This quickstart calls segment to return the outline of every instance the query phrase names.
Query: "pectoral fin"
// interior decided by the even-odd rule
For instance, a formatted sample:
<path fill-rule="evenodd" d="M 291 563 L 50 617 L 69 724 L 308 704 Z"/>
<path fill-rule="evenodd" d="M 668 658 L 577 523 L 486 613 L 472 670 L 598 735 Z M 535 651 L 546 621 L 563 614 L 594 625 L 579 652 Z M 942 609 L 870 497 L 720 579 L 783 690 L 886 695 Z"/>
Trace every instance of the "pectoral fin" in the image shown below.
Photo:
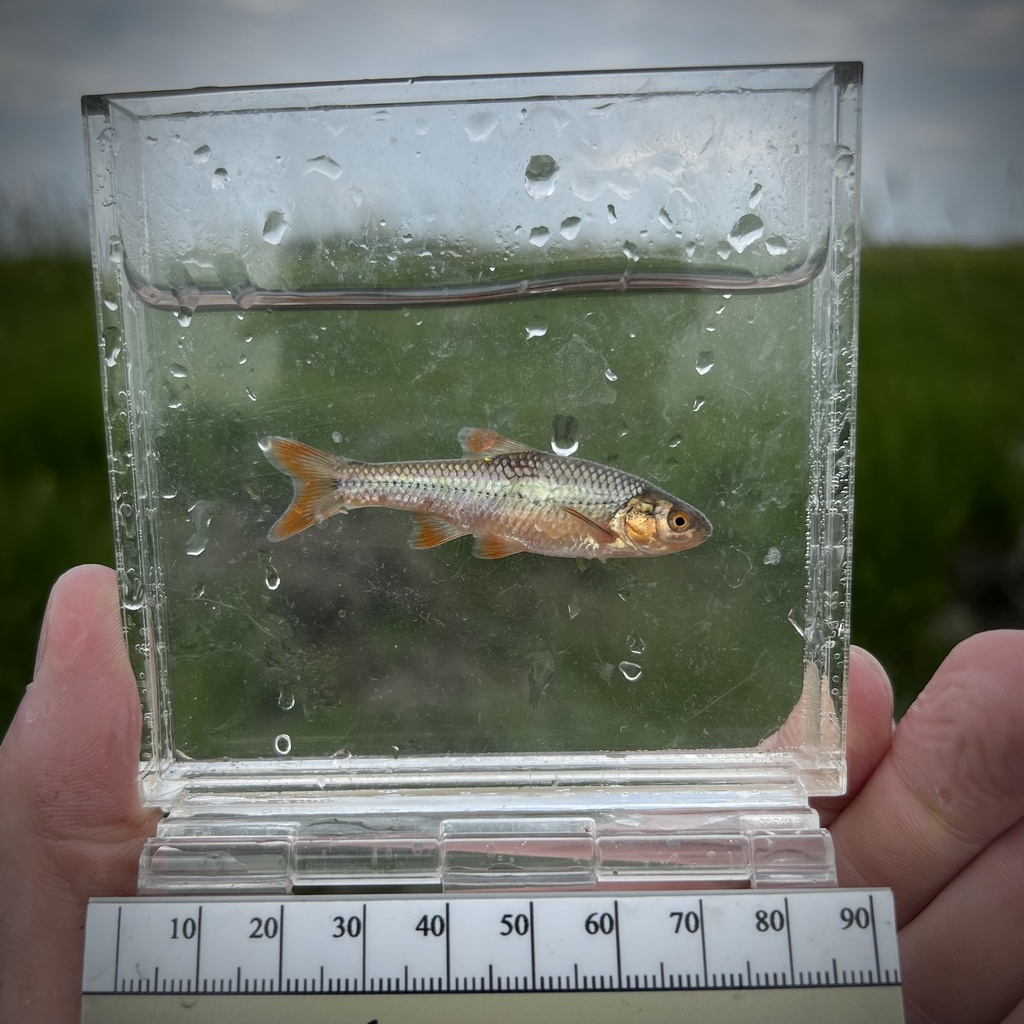
<path fill-rule="evenodd" d="M 437 517 L 426 514 L 418 514 L 409 542 L 410 547 L 417 549 L 424 549 L 438 546 L 466 535 L 468 531 L 462 529 Z"/>
<path fill-rule="evenodd" d="M 602 544 L 608 544 L 615 543 L 618 539 L 618 535 L 609 529 L 596 522 L 578 510 L 567 506 L 562 506 L 563 510 L 574 517 L 578 521 L 583 524 L 594 539 Z"/>

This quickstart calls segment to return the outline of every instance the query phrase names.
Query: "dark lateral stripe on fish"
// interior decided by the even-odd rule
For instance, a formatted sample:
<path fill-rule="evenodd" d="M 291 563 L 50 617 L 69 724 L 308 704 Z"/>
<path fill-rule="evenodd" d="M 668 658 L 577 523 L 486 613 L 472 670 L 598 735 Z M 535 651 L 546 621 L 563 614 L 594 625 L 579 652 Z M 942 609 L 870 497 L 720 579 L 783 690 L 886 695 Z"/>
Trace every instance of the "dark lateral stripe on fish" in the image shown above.
<path fill-rule="evenodd" d="M 586 460 L 542 452 L 483 428 L 463 428 L 459 433 L 463 458 L 385 463 L 360 462 L 325 453 L 292 439 L 268 436 L 259 444 L 270 462 L 293 480 L 293 501 L 268 534 L 270 541 L 282 541 L 339 512 L 373 506 L 411 511 L 416 520 L 409 544 L 415 548 L 432 548 L 472 533 L 475 539 L 473 554 L 483 558 L 501 558 L 521 551 L 560 557 L 631 557 L 667 554 L 697 546 L 711 535 L 712 526 L 699 510 L 633 474 Z"/>

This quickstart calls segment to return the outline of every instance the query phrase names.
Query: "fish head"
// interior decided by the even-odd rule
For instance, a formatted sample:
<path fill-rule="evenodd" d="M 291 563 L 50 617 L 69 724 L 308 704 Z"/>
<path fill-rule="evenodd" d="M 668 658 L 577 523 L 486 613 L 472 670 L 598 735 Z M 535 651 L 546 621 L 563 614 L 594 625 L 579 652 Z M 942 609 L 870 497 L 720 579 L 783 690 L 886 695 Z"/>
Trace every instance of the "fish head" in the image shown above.
<path fill-rule="evenodd" d="M 712 528 L 710 521 L 696 508 L 681 500 L 662 492 L 648 491 L 629 499 L 621 513 L 622 534 L 642 553 L 654 555 L 696 547 L 711 536 Z"/>

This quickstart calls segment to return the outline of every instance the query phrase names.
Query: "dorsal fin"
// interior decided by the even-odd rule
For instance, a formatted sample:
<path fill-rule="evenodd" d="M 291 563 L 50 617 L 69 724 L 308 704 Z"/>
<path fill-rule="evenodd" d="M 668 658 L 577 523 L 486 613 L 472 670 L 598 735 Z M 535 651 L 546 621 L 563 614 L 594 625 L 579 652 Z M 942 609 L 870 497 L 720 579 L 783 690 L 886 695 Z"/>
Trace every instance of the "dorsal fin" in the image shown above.
<path fill-rule="evenodd" d="M 459 441 L 465 457 L 475 459 L 483 459 L 501 455 L 537 451 L 521 442 L 508 439 L 487 428 L 476 428 L 464 427 L 459 432 Z"/>

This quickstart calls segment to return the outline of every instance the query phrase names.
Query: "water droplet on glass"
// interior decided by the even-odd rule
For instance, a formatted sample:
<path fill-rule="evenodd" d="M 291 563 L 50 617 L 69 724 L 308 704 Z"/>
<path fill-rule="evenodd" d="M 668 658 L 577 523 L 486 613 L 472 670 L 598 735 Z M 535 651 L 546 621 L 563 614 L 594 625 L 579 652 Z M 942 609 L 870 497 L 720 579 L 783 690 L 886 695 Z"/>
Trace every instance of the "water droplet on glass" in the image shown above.
<path fill-rule="evenodd" d="M 722 578 L 731 589 L 737 589 L 743 585 L 753 568 L 753 564 L 746 552 L 736 546 L 732 546 L 725 552 L 725 565 Z"/>
<path fill-rule="evenodd" d="M 782 236 L 774 235 L 765 240 L 765 248 L 770 255 L 775 256 L 786 254 L 788 251 L 788 244 Z"/>
<path fill-rule="evenodd" d="M 201 555 L 206 549 L 209 539 L 209 528 L 212 516 L 211 509 L 213 503 L 205 501 L 199 501 L 189 511 L 194 532 L 186 542 L 186 553 L 191 556 Z"/>
<path fill-rule="evenodd" d="M 213 173 L 211 183 L 211 187 L 215 190 L 220 190 L 224 189 L 230 180 L 228 172 L 225 167 L 217 167 Z"/>
<path fill-rule="evenodd" d="M 629 649 L 632 654 L 639 656 L 644 653 L 646 645 L 644 640 L 638 636 L 631 634 L 627 639 L 627 644 Z"/>
<path fill-rule="evenodd" d="M 548 228 L 543 226 L 531 228 L 529 238 L 529 242 L 533 245 L 539 248 L 544 246 L 548 241 L 550 237 L 550 232 Z"/>
<path fill-rule="evenodd" d="M 581 608 L 581 604 L 579 596 L 574 592 L 570 597 L 567 604 L 567 608 L 570 620 L 574 619 L 579 615 Z"/>
<path fill-rule="evenodd" d="M 711 351 L 706 350 L 699 353 L 696 362 L 696 370 L 699 375 L 706 375 L 714 367 L 714 357 Z"/>
<path fill-rule="evenodd" d="M 552 451 L 557 455 L 568 456 L 573 454 L 578 450 L 580 442 L 579 431 L 579 424 L 576 418 L 572 416 L 556 415 L 552 423 L 552 434 L 550 442 Z"/>
<path fill-rule="evenodd" d="M 700 411 L 704 407 L 706 399 L 702 396 L 698 396 L 694 401 L 692 407 L 692 411 L 695 412 Z"/>
<path fill-rule="evenodd" d="M 321 154 L 315 157 L 306 160 L 307 168 L 304 173 L 317 173 L 326 177 L 333 182 L 342 176 L 342 168 L 333 158 L 326 154 Z"/>
<path fill-rule="evenodd" d="M 343 440 L 343 436 L 340 431 L 332 431 L 332 441 L 336 444 L 341 444 Z"/>
<path fill-rule="evenodd" d="M 141 579 L 132 570 L 128 570 L 128 576 L 122 580 L 121 590 L 122 606 L 128 610 L 137 610 L 142 607 L 145 599 L 145 590 Z"/>
<path fill-rule="evenodd" d="M 763 189 L 761 183 L 755 183 L 755 184 L 748 198 L 748 207 L 752 210 L 758 205 L 762 197 Z"/>
<path fill-rule="evenodd" d="M 675 448 L 679 447 L 682 443 L 682 436 L 677 433 L 672 436 L 667 444 L 671 448 Z"/>
<path fill-rule="evenodd" d="M 279 734 L 274 741 L 274 749 L 277 754 L 284 756 L 290 754 L 292 745 L 289 734 Z"/>
<path fill-rule="evenodd" d="M 252 387 L 247 386 L 244 390 L 245 395 L 252 401 L 254 402 L 258 399 Z"/>
<path fill-rule="evenodd" d="M 108 243 L 108 258 L 111 263 L 118 264 L 122 263 L 123 259 L 123 244 L 119 236 L 114 235 L 109 238 Z"/>
<path fill-rule="evenodd" d="M 853 171 L 855 164 L 855 159 L 854 155 L 850 149 L 843 145 L 838 145 L 833 152 L 832 161 L 833 173 L 840 178 L 844 178 L 850 175 Z"/>
<path fill-rule="evenodd" d="M 498 120 L 496 115 L 489 111 L 480 111 L 468 116 L 464 126 L 468 138 L 474 142 L 485 141 L 497 126 Z"/>
<path fill-rule="evenodd" d="M 134 517 L 134 509 L 129 503 L 122 503 L 118 508 L 118 518 L 121 525 L 122 531 L 126 537 L 132 538 L 135 536 Z"/>
<path fill-rule="evenodd" d="M 640 258 L 637 247 L 632 242 L 628 242 L 623 245 L 622 252 L 630 261 L 637 262 Z"/>
<path fill-rule="evenodd" d="M 642 670 L 641 666 L 633 662 L 627 661 L 621 661 L 618 666 L 619 671 L 627 681 L 632 683 L 638 681 L 642 675 Z"/>
<path fill-rule="evenodd" d="M 534 199 L 545 199 L 553 193 L 559 172 L 559 166 L 550 155 L 539 154 L 531 157 L 525 171 L 525 185 L 527 193 Z"/>
<path fill-rule="evenodd" d="M 794 606 L 789 612 L 787 618 L 789 622 L 801 637 L 805 637 L 805 624 L 803 614 Z"/>
<path fill-rule="evenodd" d="M 178 363 L 172 363 L 169 367 L 169 371 L 172 377 L 178 379 L 182 379 L 186 377 L 188 372 L 186 367 Z"/>
<path fill-rule="evenodd" d="M 690 241 L 685 244 L 684 250 L 687 258 L 691 258 L 694 256 L 696 249 L 696 244 L 694 241 Z"/>
<path fill-rule="evenodd" d="M 545 691 L 549 686 L 555 674 L 555 664 L 553 656 L 548 652 L 539 652 L 529 656 L 528 662 L 529 700 L 530 707 L 537 707 L 539 702 Z"/>
<path fill-rule="evenodd" d="M 666 228 L 670 228 L 674 226 L 674 221 L 666 209 L 663 206 L 659 211 L 658 218 L 660 223 Z"/>
<path fill-rule="evenodd" d="M 581 218 L 575 216 L 566 218 L 561 222 L 560 229 L 561 235 L 567 240 L 572 240 L 576 238 L 579 232 L 582 223 Z"/>
<path fill-rule="evenodd" d="M 192 314 L 185 309 L 178 308 L 174 314 L 176 320 L 181 327 L 186 328 L 190 326 L 192 319 Z"/>
<path fill-rule="evenodd" d="M 614 224 L 617 220 L 617 216 L 614 205 L 608 204 L 606 208 L 608 220 L 609 223 Z"/>
<path fill-rule="evenodd" d="M 211 158 L 211 148 L 207 145 L 201 145 L 192 152 L 193 162 L 197 165 L 205 164 Z"/>
<path fill-rule="evenodd" d="M 278 703 L 281 709 L 285 711 L 292 710 L 297 702 L 293 692 L 284 690 L 279 690 Z"/>
<path fill-rule="evenodd" d="M 115 344 L 107 355 L 105 356 L 104 361 L 107 367 L 111 368 L 115 366 L 121 351 L 121 346 Z"/>
<path fill-rule="evenodd" d="M 610 368 L 606 368 L 604 371 L 604 377 L 610 382 L 616 382 L 618 378 L 617 374 Z"/>
<path fill-rule="evenodd" d="M 103 301 L 106 308 L 110 311 L 116 311 L 118 308 L 118 304 L 116 300 L 110 297 L 105 297 Z"/>
<path fill-rule="evenodd" d="M 727 236 L 727 241 L 734 251 L 741 253 L 751 244 L 761 238 L 764 232 L 764 223 L 756 214 L 749 213 L 740 217 Z"/>
<path fill-rule="evenodd" d="M 272 591 L 275 591 L 280 587 L 281 579 L 276 569 L 272 564 L 268 564 L 266 568 L 265 581 L 267 588 Z"/>
<path fill-rule="evenodd" d="M 262 232 L 264 240 L 272 245 L 279 245 L 290 226 L 283 212 L 279 210 L 273 210 L 266 217 Z"/>
<path fill-rule="evenodd" d="M 526 326 L 526 334 L 527 340 L 540 337 L 544 337 L 547 333 L 548 329 L 546 325 L 539 325 L 535 326 Z"/>
<path fill-rule="evenodd" d="M 781 557 L 781 551 L 775 546 L 769 548 L 763 559 L 763 564 L 773 566 L 778 565 Z"/>

